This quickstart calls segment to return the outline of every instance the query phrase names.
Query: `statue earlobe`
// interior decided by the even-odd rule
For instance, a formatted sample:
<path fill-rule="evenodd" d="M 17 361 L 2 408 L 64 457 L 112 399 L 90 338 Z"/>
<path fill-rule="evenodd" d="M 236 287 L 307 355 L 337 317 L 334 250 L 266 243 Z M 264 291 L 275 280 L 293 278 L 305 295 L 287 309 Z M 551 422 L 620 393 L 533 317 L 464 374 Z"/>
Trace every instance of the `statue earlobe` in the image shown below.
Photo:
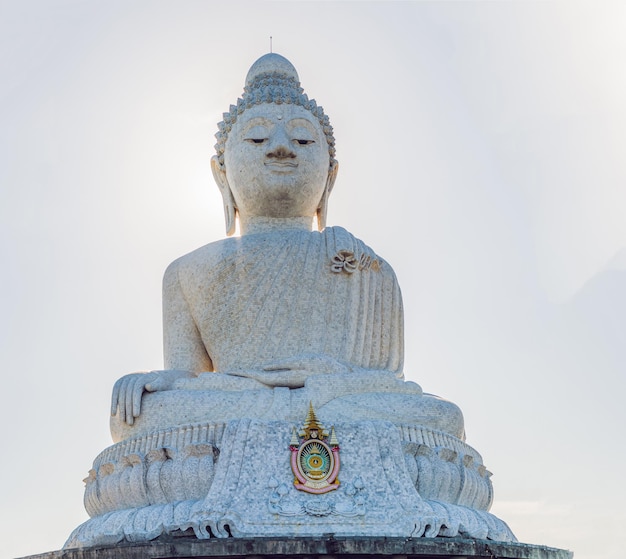
<path fill-rule="evenodd" d="M 326 226 L 328 199 L 334 186 L 339 166 L 337 161 L 333 160 L 331 164 L 326 182 L 326 186 L 319 205 L 316 212 L 318 229 L 319 231 L 323 231 Z"/>
<path fill-rule="evenodd" d="M 227 236 L 232 236 L 235 232 L 237 211 L 236 204 L 227 180 L 226 173 L 217 156 L 213 156 L 211 159 L 211 167 L 214 179 L 218 186 L 222 195 L 224 208 L 226 232 Z"/>

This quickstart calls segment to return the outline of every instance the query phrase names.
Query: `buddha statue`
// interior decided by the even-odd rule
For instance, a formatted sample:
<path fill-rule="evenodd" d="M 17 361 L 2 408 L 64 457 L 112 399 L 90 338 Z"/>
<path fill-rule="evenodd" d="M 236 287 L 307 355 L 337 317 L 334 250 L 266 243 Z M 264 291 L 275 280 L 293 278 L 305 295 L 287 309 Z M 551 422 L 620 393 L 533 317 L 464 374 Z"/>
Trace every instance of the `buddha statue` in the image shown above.
<path fill-rule="evenodd" d="M 462 413 L 454 404 L 423 394 L 418 384 L 403 381 L 403 316 L 401 294 L 393 269 L 369 247 L 341 227 L 325 227 L 328 200 L 337 176 L 333 131 L 323 109 L 303 95 L 294 66 L 278 54 L 265 55 L 249 71 L 242 100 L 223 116 L 211 168 L 224 200 L 227 235 L 233 235 L 237 219 L 242 235 L 214 242 L 176 260 L 166 270 L 163 290 L 165 371 L 123 376 L 114 387 L 112 402 L 112 430 L 115 441 L 151 430 L 202 420 L 220 421 L 248 417 L 295 421 L 306 412 L 309 402 L 331 421 L 343 419 L 386 419 L 397 422 L 416 422 L 463 437 Z M 319 231 L 311 231 L 314 220 Z"/>
<path fill-rule="evenodd" d="M 274 52 L 258 59 L 248 72 L 243 95 L 220 122 L 212 171 L 223 198 L 228 238 L 211 243 L 175 260 L 165 271 L 163 286 L 164 370 L 124 375 L 113 387 L 110 427 L 115 444 L 97 457 L 86 481 L 85 505 L 92 518 L 74 531 L 66 547 L 148 540 L 170 532 L 192 530 L 196 537 L 343 534 L 405 536 L 465 535 L 511 541 L 515 538 L 505 524 L 487 512 L 493 497 L 490 475 L 477 452 L 465 443 L 462 411 L 452 403 L 424 393 L 418 384 L 403 379 L 403 314 L 401 294 L 393 268 L 364 243 L 339 226 L 326 227 L 327 205 L 338 173 L 333 130 L 322 108 L 304 93 L 292 63 Z M 330 447 L 314 440 L 313 469 L 333 461 L 333 487 L 317 469 L 317 481 L 307 490 L 306 475 L 289 471 L 289 448 L 294 453 L 299 441 L 296 428 L 305 418 L 315 437 L 332 432 Z M 241 235 L 233 237 L 238 222 Z"/>

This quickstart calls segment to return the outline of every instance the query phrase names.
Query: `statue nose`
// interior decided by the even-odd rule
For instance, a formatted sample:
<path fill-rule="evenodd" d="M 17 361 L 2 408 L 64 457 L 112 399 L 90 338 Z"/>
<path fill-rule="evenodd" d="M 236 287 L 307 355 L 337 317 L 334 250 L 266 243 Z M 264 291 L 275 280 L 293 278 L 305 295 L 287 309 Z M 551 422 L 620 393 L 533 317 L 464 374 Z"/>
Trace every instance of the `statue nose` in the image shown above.
<path fill-rule="evenodd" d="M 267 157 L 279 159 L 290 158 L 295 158 L 296 156 L 295 152 L 291 149 L 289 137 L 283 127 L 277 127 L 277 128 L 269 139 Z"/>

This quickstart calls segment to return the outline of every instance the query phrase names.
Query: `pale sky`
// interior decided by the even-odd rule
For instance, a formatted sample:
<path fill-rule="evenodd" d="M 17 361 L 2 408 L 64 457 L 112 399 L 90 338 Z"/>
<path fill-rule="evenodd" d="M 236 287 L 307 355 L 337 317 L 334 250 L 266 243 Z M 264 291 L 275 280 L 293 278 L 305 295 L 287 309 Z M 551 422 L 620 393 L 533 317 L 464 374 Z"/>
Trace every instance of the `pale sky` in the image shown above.
<path fill-rule="evenodd" d="M 623 470 L 625 460 L 626 322 L 626 4 L 615 2 L 335 2 L 143 0 L 0 0 L 0 239 L 1 277 L 0 338 L 5 402 L 0 411 L 4 434 L 0 474 L 0 533 L 6 558 L 59 549 L 73 529 L 88 518 L 82 504 L 83 480 L 97 454 L 112 443 L 108 431 L 109 398 L 114 381 L 128 372 L 161 368 L 161 277 L 169 261 L 224 235 L 222 203 L 209 169 L 217 121 L 241 93 L 247 68 L 270 47 L 292 61 L 308 94 L 322 104 L 334 127 L 340 171 L 330 204 L 329 225 L 343 225 L 393 265 L 403 289 L 406 325 L 406 377 L 459 405 L 465 414 L 468 443 L 479 451 L 493 476 L 495 503 L 491 510 L 508 523 L 520 541 L 571 549 L 577 559 L 621 559 L 626 545 Z"/>

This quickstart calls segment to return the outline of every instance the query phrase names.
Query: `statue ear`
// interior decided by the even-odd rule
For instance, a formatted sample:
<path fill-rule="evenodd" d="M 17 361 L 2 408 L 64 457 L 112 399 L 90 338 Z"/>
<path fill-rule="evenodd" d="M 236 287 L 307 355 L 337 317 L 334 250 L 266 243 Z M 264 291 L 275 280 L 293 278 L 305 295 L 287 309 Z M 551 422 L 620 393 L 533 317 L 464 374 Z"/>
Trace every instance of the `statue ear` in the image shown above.
<path fill-rule="evenodd" d="M 211 167 L 214 179 L 220 189 L 223 199 L 225 217 L 226 233 L 229 237 L 235 233 L 236 221 L 237 209 L 233 195 L 228 183 L 224 167 L 220 164 L 217 156 L 213 156 L 211 159 Z"/>
<path fill-rule="evenodd" d="M 318 230 L 323 231 L 326 226 L 327 211 L 328 199 L 334 186 L 338 170 L 338 163 L 335 159 L 331 165 L 327 179 L 325 188 L 319 205 L 316 212 L 317 218 Z"/>

